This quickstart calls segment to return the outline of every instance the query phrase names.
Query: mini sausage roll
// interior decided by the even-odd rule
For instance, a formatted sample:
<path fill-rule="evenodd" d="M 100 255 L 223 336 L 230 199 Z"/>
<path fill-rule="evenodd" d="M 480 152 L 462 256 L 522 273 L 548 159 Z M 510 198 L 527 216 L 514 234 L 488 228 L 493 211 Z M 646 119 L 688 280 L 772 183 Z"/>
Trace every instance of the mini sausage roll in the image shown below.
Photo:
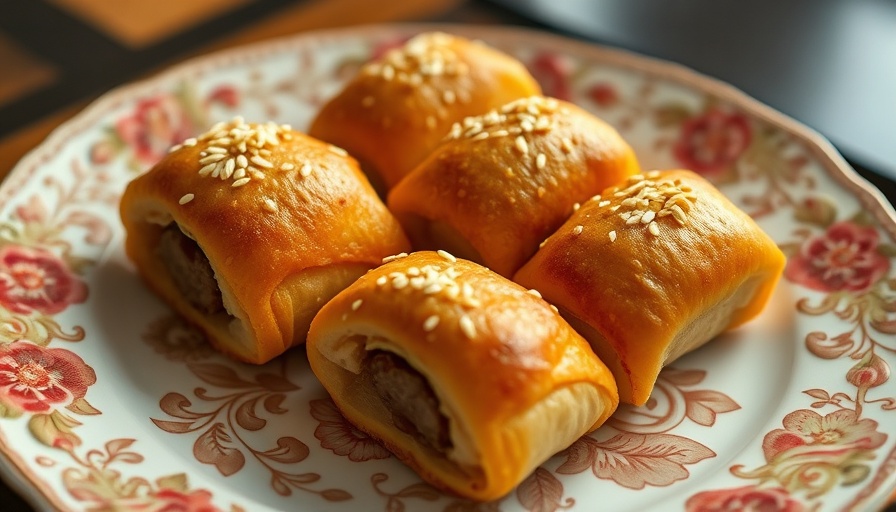
<path fill-rule="evenodd" d="M 388 204 L 404 227 L 416 249 L 443 249 L 486 266 L 508 278 L 534 254 L 540 243 L 569 217 L 575 205 L 638 172 L 639 167 L 633 150 L 610 125 L 568 102 L 536 96 L 514 101 L 484 115 L 467 118 L 453 127 L 447 139 L 417 168 L 388 195 Z"/>
<path fill-rule="evenodd" d="M 312 123 L 309 134 L 347 149 L 360 163 L 378 190 L 387 191 L 428 155 L 450 129 L 453 123 L 471 115 L 480 114 L 514 99 L 540 93 L 540 86 L 519 61 L 482 43 L 443 33 L 422 33 L 409 40 L 403 47 L 388 51 L 383 57 L 364 66 L 358 75 L 324 106 Z"/>
<path fill-rule="evenodd" d="M 536 292 L 530 292 L 487 269 L 444 252 L 418 252 L 389 262 L 360 278 L 323 307 L 312 323 L 307 349 L 310 366 L 348 420 L 383 443 L 431 484 L 471 499 L 488 500 L 504 496 L 541 463 L 605 421 L 615 410 L 619 400 L 611 373 L 579 335 Z"/>
<path fill-rule="evenodd" d="M 762 310 L 779 278 L 786 260 L 782 252 L 751 218 L 735 206 L 711 184 L 691 171 L 675 170 L 637 175 L 585 203 L 514 276 L 517 282 L 540 291 L 591 344 L 597 354 L 614 372 L 622 402 L 644 405 L 663 366 L 722 332 L 750 320 Z"/>
<path fill-rule="evenodd" d="M 261 364 L 304 341 L 311 321 L 321 305 L 387 255 L 407 249 L 408 243 L 398 224 L 361 173 L 356 163 L 340 149 L 274 123 L 249 124 L 238 118 L 228 123 L 220 123 L 198 138 L 188 140 L 127 186 L 121 201 L 121 215 L 127 234 L 125 250 L 145 282 L 186 319 L 201 328 L 215 347 L 237 359 Z"/>

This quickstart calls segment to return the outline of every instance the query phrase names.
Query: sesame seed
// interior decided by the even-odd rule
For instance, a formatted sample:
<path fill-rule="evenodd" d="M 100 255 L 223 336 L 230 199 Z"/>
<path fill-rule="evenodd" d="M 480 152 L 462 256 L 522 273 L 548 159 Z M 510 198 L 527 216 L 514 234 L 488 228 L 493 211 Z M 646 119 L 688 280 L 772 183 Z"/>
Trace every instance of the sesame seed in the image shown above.
<path fill-rule="evenodd" d="M 295 165 L 293 163 L 289 162 L 283 162 L 280 167 L 281 170 L 287 171 L 291 171 L 295 169 Z"/>
<path fill-rule="evenodd" d="M 554 305 L 553 304 L 549 304 L 550 308 L 556 313 L 560 313 L 559 312 L 558 308 Z"/>
<path fill-rule="evenodd" d="M 300 169 L 300 175 L 303 177 L 308 177 L 312 172 L 312 167 L 309 162 L 305 162 Z"/>
<path fill-rule="evenodd" d="M 383 286 L 387 284 L 389 279 L 385 276 L 379 276 L 376 281 L 377 286 Z"/>
<path fill-rule="evenodd" d="M 641 218 L 641 222 L 646 224 L 650 223 L 654 220 L 655 216 L 655 212 L 651 210 L 646 211 Z"/>
<path fill-rule="evenodd" d="M 598 204 L 599 207 L 604 207 L 608 206 L 611 202 L 612 201 L 606 200 L 602 200 L 604 201 L 600 201 Z"/>
<path fill-rule="evenodd" d="M 565 153 L 571 153 L 573 150 L 573 144 L 571 140 L 567 137 L 563 137 L 561 140 L 561 147 Z"/>
<path fill-rule="evenodd" d="M 611 242 L 615 242 L 616 238 L 617 238 L 617 234 L 615 230 L 611 230 L 608 234 Z"/>
<path fill-rule="evenodd" d="M 546 165 L 546 155 L 542 153 L 539 153 L 536 158 L 536 168 L 539 169 L 543 169 Z"/>
<path fill-rule="evenodd" d="M 274 167 L 272 163 L 259 155 L 253 155 L 250 159 L 251 162 L 258 166 L 262 168 L 266 168 L 270 169 Z"/>
<path fill-rule="evenodd" d="M 573 206 L 573 211 L 575 212 L 579 210 L 581 206 L 580 203 L 574 203 Z"/>
<path fill-rule="evenodd" d="M 444 259 L 449 261 L 453 263 L 457 261 L 457 258 L 448 252 L 441 249 L 437 251 L 437 254 Z"/>
<path fill-rule="evenodd" d="M 403 258 L 408 256 L 407 252 L 402 252 L 397 254 L 388 256 L 382 259 L 382 263 L 388 263 L 395 260 Z"/>
<path fill-rule="evenodd" d="M 231 186 L 235 188 L 241 187 L 247 184 L 252 180 L 248 177 L 244 177 L 233 182 Z"/>
<path fill-rule="evenodd" d="M 429 332 L 433 331 L 438 325 L 440 321 L 440 317 L 437 315 L 432 315 L 424 320 L 423 327 L 424 331 Z"/>
<path fill-rule="evenodd" d="M 648 228 L 649 231 L 652 235 L 657 236 L 660 234 L 659 229 L 657 223 L 654 221 L 649 223 Z"/>
<path fill-rule="evenodd" d="M 539 186 L 537 190 L 537 194 L 539 198 L 541 198 L 546 194 L 546 190 L 545 187 L 541 186 Z"/>
<path fill-rule="evenodd" d="M 352 302 L 351 307 L 352 311 L 357 311 L 361 306 L 364 300 L 360 299 L 356 299 L 356 300 Z"/>
<path fill-rule="evenodd" d="M 345 157 L 348 156 L 348 152 L 344 149 L 340 147 L 334 145 L 330 145 L 328 148 L 329 151 L 337 155 Z"/>
<path fill-rule="evenodd" d="M 179 205 L 184 205 L 188 203 L 194 199 L 195 195 L 192 193 L 187 193 L 182 196 L 179 200 Z"/>
<path fill-rule="evenodd" d="M 264 209 L 271 213 L 275 213 L 279 210 L 278 206 L 276 202 L 269 198 L 264 198 L 263 205 Z"/>
<path fill-rule="evenodd" d="M 467 314 L 463 314 L 460 318 L 459 325 L 461 329 L 464 334 L 468 339 L 472 339 L 476 337 L 476 330 L 475 325 L 471 318 Z"/>
<path fill-rule="evenodd" d="M 530 289 L 526 291 L 529 294 L 539 298 L 543 298 L 542 295 L 538 290 L 534 289 Z"/>
<path fill-rule="evenodd" d="M 578 235 L 582 233 L 584 228 L 583 227 L 582 225 L 578 225 L 574 227 L 572 231 L 573 235 Z"/>
<path fill-rule="evenodd" d="M 450 90 L 444 90 L 442 96 L 443 101 L 447 104 L 453 104 L 456 100 L 456 96 L 454 92 Z"/>
<path fill-rule="evenodd" d="M 528 146 L 525 139 L 521 134 L 515 140 L 515 146 L 518 151 L 524 155 L 528 154 Z"/>

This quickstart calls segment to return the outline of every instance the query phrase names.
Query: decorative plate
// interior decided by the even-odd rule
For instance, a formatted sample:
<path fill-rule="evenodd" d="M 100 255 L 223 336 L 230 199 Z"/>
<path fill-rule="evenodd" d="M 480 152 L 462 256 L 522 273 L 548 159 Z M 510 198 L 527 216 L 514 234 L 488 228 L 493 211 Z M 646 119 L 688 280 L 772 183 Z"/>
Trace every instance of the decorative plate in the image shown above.
<path fill-rule="evenodd" d="M 896 215 L 880 194 L 861 180 L 820 136 L 725 85 L 677 66 L 545 34 L 518 29 L 447 26 L 386 26 L 310 33 L 197 59 L 147 81 L 113 91 L 68 122 L 19 163 L 0 189 L 0 457 L 2 473 L 40 508 L 70 510 L 231 510 L 433 511 L 676 510 L 864 510 L 881 506 L 896 484 L 896 389 L 889 370 L 896 361 Z M 181 140 L 235 115 L 305 127 L 318 108 L 362 63 L 417 32 L 436 28 L 483 40 L 518 57 L 538 77 L 548 95 L 571 100 L 615 125 L 635 148 L 645 168 L 689 167 L 710 179 L 769 232 L 789 257 L 784 277 L 764 315 L 682 359 L 662 373 L 652 400 L 643 408 L 621 408 L 605 426 L 550 459 L 503 500 L 479 505 L 437 492 L 370 439 L 345 422 L 313 376 L 301 348 L 261 368 L 238 364 L 217 355 L 140 283 L 124 254 L 117 204 L 124 185 Z"/>

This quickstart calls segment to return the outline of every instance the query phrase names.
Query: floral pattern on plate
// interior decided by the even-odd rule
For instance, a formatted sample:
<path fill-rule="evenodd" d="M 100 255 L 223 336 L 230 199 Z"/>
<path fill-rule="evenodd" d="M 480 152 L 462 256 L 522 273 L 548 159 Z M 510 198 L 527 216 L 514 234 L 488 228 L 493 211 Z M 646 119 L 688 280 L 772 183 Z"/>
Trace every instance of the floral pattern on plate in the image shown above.
<path fill-rule="evenodd" d="M 258 368 L 232 362 L 213 352 L 197 333 L 174 316 L 139 283 L 123 254 L 116 202 L 127 181 L 156 161 L 171 145 L 215 122 L 237 114 L 305 126 L 319 107 L 366 60 L 428 27 L 407 26 L 315 33 L 198 59 L 146 82 L 112 92 L 63 127 L 20 163 L 0 191 L 0 356 L 0 446 L 5 469 L 23 477 L 38 501 L 60 509 L 181 510 L 367 509 L 460 511 L 593 509 L 640 510 L 648 507 L 706 511 L 750 506 L 788 511 L 857 509 L 881 503 L 896 481 L 896 395 L 889 375 L 896 348 L 896 280 L 891 275 L 896 225 L 891 209 L 866 188 L 824 142 L 801 127 L 727 87 L 677 67 L 544 34 L 510 29 L 444 28 L 484 40 L 522 59 L 551 95 L 576 102 L 613 124 L 633 144 L 645 168 L 688 167 L 712 180 L 771 234 L 790 258 L 777 294 L 761 318 L 716 340 L 664 370 L 648 405 L 621 408 L 603 428 L 581 439 L 533 472 L 514 492 L 498 502 L 478 504 L 448 496 L 422 482 L 378 444 L 344 420 L 309 371 L 301 348 Z"/>

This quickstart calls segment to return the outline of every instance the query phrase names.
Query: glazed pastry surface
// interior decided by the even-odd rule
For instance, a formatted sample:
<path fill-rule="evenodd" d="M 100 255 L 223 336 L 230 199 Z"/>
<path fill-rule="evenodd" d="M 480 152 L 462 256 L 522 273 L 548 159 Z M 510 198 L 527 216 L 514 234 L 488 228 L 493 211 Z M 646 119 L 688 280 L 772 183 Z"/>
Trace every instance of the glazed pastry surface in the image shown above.
<path fill-rule="evenodd" d="M 509 278 L 535 253 L 539 244 L 569 217 L 575 204 L 586 200 L 606 188 L 640 171 L 632 149 L 611 126 L 576 106 L 556 99 L 535 96 L 514 101 L 484 115 L 467 118 L 453 127 L 447 139 L 388 195 L 388 205 L 399 219 L 416 249 L 443 249 L 482 264 Z"/>
<path fill-rule="evenodd" d="M 576 332 L 542 298 L 482 267 L 442 252 L 420 252 L 392 260 L 362 277 L 324 306 L 312 324 L 307 348 L 310 365 L 344 415 L 359 428 L 378 439 L 430 483 L 474 500 L 501 498 L 546 459 L 604 422 L 616 408 L 619 399 L 611 373 Z"/>
<path fill-rule="evenodd" d="M 358 159 L 378 189 L 385 192 L 396 184 L 430 152 L 448 132 L 453 123 L 471 115 L 477 115 L 515 99 L 541 93 L 538 84 L 519 61 L 487 45 L 444 33 L 421 33 L 401 47 L 388 51 L 380 58 L 364 66 L 355 78 L 324 106 L 313 121 L 309 133 L 313 136 L 343 147 Z"/>
<path fill-rule="evenodd" d="M 662 366 L 705 343 L 718 334 L 752 319 L 763 309 L 782 272 L 786 258 L 769 236 L 707 181 L 691 171 L 673 170 L 638 175 L 586 202 L 515 275 L 516 282 L 538 290 L 564 313 L 572 325 L 590 341 L 595 351 L 614 373 L 622 401 L 639 405 L 646 403 Z"/>
<path fill-rule="evenodd" d="M 188 320 L 202 329 L 215 347 L 240 360 L 261 364 L 304 341 L 312 317 L 325 302 L 387 255 L 409 248 L 402 230 L 358 168 L 357 163 L 338 148 L 278 124 L 249 124 L 238 118 L 218 125 L 196 139 L 188 140 L 127 186 L 121 201 L 121 215 L 127 234 L 125 250 L 146 283 Z"/>

